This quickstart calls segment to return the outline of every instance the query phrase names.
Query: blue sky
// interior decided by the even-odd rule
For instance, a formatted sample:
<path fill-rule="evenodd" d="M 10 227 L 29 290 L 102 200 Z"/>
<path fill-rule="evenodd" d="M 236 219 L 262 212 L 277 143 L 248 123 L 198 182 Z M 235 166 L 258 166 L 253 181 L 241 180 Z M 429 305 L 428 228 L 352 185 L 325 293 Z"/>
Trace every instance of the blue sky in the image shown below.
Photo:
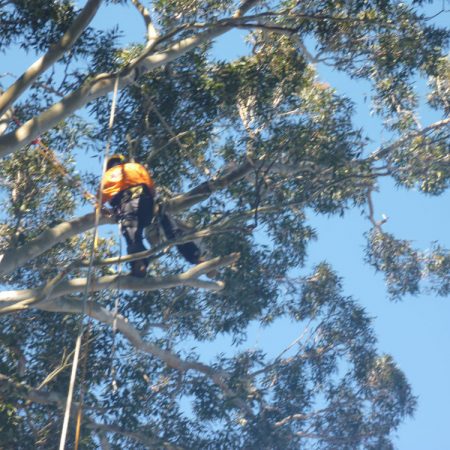
<path fill-rule="evenodd" d="M 383 277 L 363 262 L 365 242 L 363 234 L 370 229 L 370 221 L 358 210 L 352 210 L 344 218 L 316 216 L 311 211 L 307 214 L 311 224 L 318 232 L 319 239 L 310 246 L 308 268 L 323 260 L 328 260 L 343 279 L 345 293 L 352 296 L 362 304 L 373 319 L 380 351 L 391 354 L 407 376 L 419 401 L 415 417 L 401 425 L 395 443 L 398 450 L 450 450 L 450 435 L 447 431 L 450 420 L 450 376 L 450 303 L 449 299 L 426 295 L 407 297 L 402 302 L 393 302 L 388 299 Z M 375 215 L 378 220 L 383 212 L 390 218 L 383 228 L 400 238 L 412 240 L 415 247 L 426 249 L 436 240 L 449 249 L 450 196 L 448 192 L 439 197 L 429 197 L 412 190 L 397 189 L 391 180 L 382 180 L 379 192 L 374 194 Z M 370 104 L 363 102 L 364 94 L 369 94 L 368 84 L 351 82 L 345 77 L 326 68 L 318 67 L 320 77 L 343 94 L 350 96 L 355 101 L 357 108 L 356 123 L 370 135 L 374 149 L 388 137 L 381 134 L 378 120 L 370 115 Z M 95 24 L 108 28 L 119 21 L 122 30 L 127 32 L 123 42 L 140 42 L 144 35 L 144 27 L 139 16 L 133 9 L 116 6 L 101 9 Z M 298 331 L 281 323 L 266 330 L 256 330 L 249 336 L 248 347 L 260 345 L 270 353 L 276 354 L 297 336 Z M 215 55 L 225 59 L 231 59 L 244 53 L 247 48 L 242 44 L 244 33 L 236 30 L 217 41 L 214 48 Z M 16 52 L 12 54 L 1 55 L 0 74 L 10 72 L 19 75 L 36 57 Z M 423 123 L 427 124 L 436 119 L 430 111 L 423 109 L 421 113 Z M 5 83 L 7 78 L 2 78 L 0 82 Z M 445 23 L 445 18 L 440 18 L 441 23 Z"/>
<path fill-rule="evenodd" d="M 392 302 L 388 298 L 383 277 L 364 263 L 365 233 L 370 230 L 371 224 L 361 210 L 352 210 L 342 218 L 318 216 L 311 212 L 307 216 L 312 226 L 317 230 L 318 240 L 310 245 L 308 266 L 312 267 L 323 260 L 328 261 L 342 278 L 345 293 L 358 300 L 373 319 L 380 351 L 391 354 L 397 363 L 406 374 L 418 399 L 418 406 L 415 416 L 401 425 L 395 439 L 396 448 L 400 450 L 450 450 L 450 435 L 447 431 L 450 420 L 449 406 L 450 402 L 450 349 L 450 302 L 448 298 L 437 298 L 431 295 L 407 296 L 400 302 Z M 439 241 L 445 248 L 450 248 L 449 224 L 450 220 L 450 193 L 446 192 L 439 197 L 427 196 L 416 191 L 399 188 L 390 180 L 380 180 L 379 191 L 373 195 L 376 220 L 380 220 L 383 213 L 389 218 L 383 229 L 399 238 L 411 240 L 414 246 L 423 250 L 428 249 L 433 241 Z M 370 114 L 370 101 L 364 102 L 364 96 L 370 97 L 369 83 L 350 81 L 347 77 L 328 68 L 318 66 L 319 77 L 336 89 L 338 93 L 346 95 L 354 101 L 356 106 L 355 123 L 374 141 L 370 149 L 374 150 L 389 138 L 382 133 L 379 119 Z M 253 341 L 276 354 L 283 347 L 275 348 L 273 336 L 277 336 L 276 342 L 288 343 L 298 335 L 292 327 L 286 327 L 286 323 L 279 323 L 277 327 L 258 332 L 253 337 L 249 337 L 249 345 Z M 216 43 L 215 54 L 232 59 L 246 51 L 241 42 L 244 32 L 236 31 L 226 36 Z M 438 119 L 436 115 L 426 107 L 419 112 L 424 126 Z M 422 81 L 417 83 L 420 93 L 426 84 Z M 441 26 L 445 23 L 445 17 L 440 17 Z"/>

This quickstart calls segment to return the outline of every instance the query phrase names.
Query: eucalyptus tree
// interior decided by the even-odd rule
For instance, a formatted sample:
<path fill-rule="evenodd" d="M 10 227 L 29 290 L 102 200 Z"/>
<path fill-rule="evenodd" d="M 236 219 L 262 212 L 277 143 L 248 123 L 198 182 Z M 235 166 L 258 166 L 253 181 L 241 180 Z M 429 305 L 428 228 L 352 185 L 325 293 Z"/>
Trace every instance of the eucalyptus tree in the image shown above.
<path fill-rule="evenodd" d="M 56 448 L 59 439 L 76 336 L 86 314 L 85 336 L 72 416 L 82 410 L 82 448 L 340 448 L 392 448 L 391 434 L 414 409 L 416 400 L 405 377 L 390 356 L 378 353 L 370 319 L 357 302 L 343 293 L 340 278 L 326 262 L 305 273 L 308 243 L 318 237 L 306 218 L 306 208 L 323 215 L 344 215 L 351 207 L 366 211 L 374 229 L 369 233 L 366 261 L 385 274 L 391 297 L 418 292 L 425 277 L 439 296 L 449 294 L 449 254 L 440 245 L 427 255 L 383 230 L 383 222 L 375 220 L 371 197 L 379 177 L 392 177 L 398 184 L 436 196 L 445 191 L 449 181 L 449 62 L 446 54 L 449 32 L 434 26 L 421 0 L 408 4 L 391 1 L 212 1 L 105 2 L 90 0 L 80 9 L 68 1 L 0 1 L 0 44 L 5 52 L 21 47 L 39 58 L 8 86 L 9 74 L 1 74 L 0 133 L 2 212 L 1 258 L 0 443 L 1 448 Z M 148 277 L 141 280 L 128 275 L 117 255 L 117 241 L 103 233 L 91 270 L 88 266 L 95 216 L 83 192 L 96 192 L 98 181 L 94 171 L 83 169 L 92 154 L 102 157 L 106 143 L 149 166 L 157 182 L 160 207 L 190 224 L 185 240 L 201 238 L 207 247 L 208 261 L 187 268 L 170 249 L 181 240 L 156 243 L 148 253 L 153 258 Z M 319 64 L 329 65 L 353 78 L 371 82 L 373 105 L 392 141 L 376 150 L 353 123 L 354 103 L 332 89 L 332 80 L 321 80 L 316 70 Z M 122 3 L 142 17 L 144 42 L 123 47 L 116 23 L 97 30 L 90 22 L 114 3 Z M 279 319 L 292 322 L 300 334 L 293 343 L 280 343 L 281 353 L 272 356 L 262 349 L 244 349 L 249 325 L 269 326 Z M 228 62 L 212 52 L 214 40 L 236 28 L 247 32 L 248 55 Z M 443 116 L 439 121 L 422 125 L 417 118 L 419 99 L 412 86 L 417 77 L 429 80 L 428 104 Z M 229 340 L 234 344 L 211 358 L 201 353 L 202 344 Z M 109 134 L 110 96 L 116 83 L 120 91 L 113 129 Z M 109 210 L 103 210 L 98 227 L 113 223 Z M 157 230 L 147 229 L 151 241 Z"/>

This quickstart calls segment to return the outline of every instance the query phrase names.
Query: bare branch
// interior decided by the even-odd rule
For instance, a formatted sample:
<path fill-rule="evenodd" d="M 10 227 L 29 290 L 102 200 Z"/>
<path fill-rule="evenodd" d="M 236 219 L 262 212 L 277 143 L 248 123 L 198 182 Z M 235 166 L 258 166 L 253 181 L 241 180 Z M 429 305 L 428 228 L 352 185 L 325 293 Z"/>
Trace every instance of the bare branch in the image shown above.
<path fill-rule="evenodd" d="M 374 209 L 372 197 L 372 190 L 369 189 L 367 196 L 367 200 L 369 209 L 369 219 L 372 224 L 378 231 L 378 232 L 382 233 L 382 226 L 388 219 L 384 214 L 383 217 L 381 221 L 376 221 L 374 215 Z"/>
<path fill-rule="evenodd" d="M 289 416 L 288 416 L 283 419 L 279 421 L 274 423 L 274 426 L 277 427 L 277 428 L 289 423 L 292 421 L 300 420 L 301 421 L 306 420 L 310 417 L 309 415 L 301 414 L 293 414 Z"/>
<path fill-rule="evenodd" d="M 88 315 L 101 322 L 111 326 L 116 321 L 117 330 L 123 334 L 130 342 L 136 350 L 149 354 L 165 362 L 168 366 L 181 372 L 192 370 L 202 373 L 207 377 L 221 389 L 225 396 L 231 399 L 241 411 L 248 415 L 253 415 L 251 408 L 241 400 L 230 389 L 227 385 L 228 374 L 225 372 L 219 372 L 207 365 L 200 362 L 183 360 L 176 355 L 153 344 L 145 341 L 140 333 L 134 326 L 129 323 L 127 319 L 120 315 L 115 316 L 113 312 L 107 310 L 96 302 L 88 301 L 86 310 Z M 65 298 L 58 299 L 60 300 L 37 305 L 38 309 L 55 312 L 74 313 L 79 313 L 83 311 L 83 306 L 82 301 Z M 135 279 L 138 282 L 143 280 Z"/>
<path fill-rule="evenodd" d="M 138 278 L 128 275 L 113 275 L 100 277 L 91 281 L 88 292 L 90 293 L 99 291 L 105 289 L 111 289 L 141 291 L 147 292 L 162 289 L 172 288 L 178 286 L 188 286 L 205 289 L 212 291 L 220 291 L 225 285 L 221 282 L 217 282 L 202 280 L 198 279 L 201 275 L 225 266 L 233 264 L 239 257 L 239 253 L 234 253 L 229 255 L 215 258 L 195 266 L 183 273 L 164 277 L 154 277 Z M 4 291 L 0 292 L 0 303 L 5 305 L 0 309 L 0 313 L 7 312 L 17 303 L 20 305 L 20 309 L 28 308 L 32 303 L 36 303 L 36 307 L 43 304 L 50 304 L 53 300 L 63 296 L 84 292 L 87 282 L 87 278 L 75 278 L 70 280 L 63 282 L 53 288 L 52 292 L 48 294 L 46 300 L 42 300 L 42 294 L 45 287 L 21 290 Z"/>
<path fill-rule="evenodd" d="M 163 66 L 202 44 L 219 36 L 232 29 L 232 25 L 218 24 L 205 31 L 172 44 L 165 49 L 145 57 L 140 56 L 130 62 L 129 66 L 121 72 L 117 74 L 104 73 L 90 78 L 77 89 L 39 115 L 31 119 L 20 127 L 12 132 L 0 137 L 0 157 L 5 156 L 19 149 L 89 102 L 112 91 L 117 77 L 119 81 L 119 87 L 123 88 L 135 82 L 141 75 L 159 67 Z M 148 49 L 143 50 L 144 54 L 148 53 Z"/>
<path fill-rule="evenodd" d="M 171 140 L 174 140 L 180 148 L 182 150 L 186 148 L 186 147 L 180 140 L 178 136 L 159 111 L 158 109 L 153 102 L 149 99 L 147 99 L 147 102 L 149 106 L 155 113 L 162 124 L 166 129 L 171 136 Z"/>
<path fill-rule="evenodd" d="M 129 254 L 125 256 L 113 257 L 95 260 L 92 265 L 97 266 L 109 265 L 129 262 L 145 258 L 151 257 L 165 251 L 173 246 L 193 241 L 194 240 L 199 239 L 218 234 L 229 233 L 236 230 L 236 228 L 220 228 L 211 227 L 192 233 L 187 234 L 175 240 L 170 240 L 152 248 L 152 249 L 140 252 Z M 88 259 L 83 259 L 78 266 L 87 267 L 89 263 Z"/>
<path fill-rule="evenodd" d="M 212 179 L 201 184 L 184 194 L 175 197 L 166 202 L 166 207 L 168 211 L 173 212 L 179 211 L 187 208 L 206 199 L 214 192 L 225 187 L 230 185 L 238 180 L 242 179 L 250 173 L 255 170 L 255 166 L 259 162 L 247 161 L 240 165 L 224 173 L 219 175 Z"/>
<path fill-rule="evenodd" d="M 96 433 L 100 442 L 101 450 L 111 450 L 111 447 L 105 433 L 101 431 L 99 431 Z"/>
<path fill-rule="evenodd" d="M 49 84 L 43 82 L 37 81 L 36 81 L 32 83 L 33 87 L 37 87 L 51 94 L 53 94 L 61 98 L 64 96 L 64 93 L 57 88 L 55 88 Z"/>
<path fill-rule="evenodd" d="M 10 273 L 28 261 L 40 255 L 58 243 L 66 240 L 75 235 L 79 234 L 88 230 L 94 226 L 95 213 L 90 213 L 68 222 L 63 222 L 52 228 L 46 230 L 34 239 L 27 243 L 17 249 L 10 249 L 0 256 L 0 274 L 4 275 Z M 101 215 L 100 224 L 114 223 L 112 216 L 106 215 Z"/>
<path fill-rule="evenodd" d="M 236 23 L 233 28 L 242 29 L 246 29 L 250 30 L 255 29 L 263 30 L 290 36 L 291 36 L 298 32 L 299 28 L 297 27 L 293 28 L 280 25 L 278 23 L 270 21 L 260 21 L 256 22 L 248 22 Z"/>
<path fill-rule="evenodd" d="M 169 450 L 180 450 L 183 448 L 170 444 L 169 442 L 154 438 L 149 437 L 147 432 L 146 434 L 136 431 L 130 431 L 125 429 L 119 425 L 107 424 L 103 424 L 91 421 L 86 426 L 91 429 L 96 431 L 113 433 L 121 435 L 131 439 L 144 445 L 150 449 L 159 448 L 163 448 Z"/>
<path fill-rule="evenodd" d="M 33 82 L 38 77 L 53 64 L 62 57 L 67 50 L 71 48 L 94 17 L 101 3 L 101 0 L 88 0 L 85 6 L 69 28 L 64 34 L 58 43 L 52 45 L 47 53 L 33 64 L 21 75 L 17 81 L 6 90 L 0 97 L 0 115 L 1 117 L 14 102 Z"/>
<path fill-rule="evenodd" d="M 157 39 L 159 35 L 155 27 L 151 18 L 150 13 L 147 8 L 142 5 L 139 0 L 131 0 L 133 4 L 142 16 L 144 20 L 146 26 L 147 32 L 147 46 L 150 46 Z"/>
<path fill-rule="evenodd" d="M 259 0 L 243 0 L 243 1 L 233 16 L 233 18 L 239 18 L 241 17 L 252 8 L 258 4 Z"/>
<path fill-rule="evenodd" d="M 73 359 L 74 350 L 68 354 L 67 355 L 65 349 L 63 354 L 61 363 L 55 369 L 51 371 L 39 385 L 37 388 L 39 391 L 47 384 L 56 377 L 56 376 L 67 368 L 71 366 Z M 92 338 L 88 341 L 90 342 L 93 340 Z"/>
<path fill-rule="evenodd" d="M 344 437 L 332 436 L 328 435 L 311 433 L 307 432 L 302 432 L 293 432 L 294 436 L 303 438 L 314 439 L 332 442 L 335 442 L 339 447 L 344 446 L 344 444 L 352 444 L 349 442 L 349 438 Z M 358 434 L 357 436 L 352 436 L 352 440 L 361 438 L 365 437 L 369 437 L 374 435 L 374 433 L 367 432 L 369 433 Z"/>
<path fill-rule="evenodd" d="M 416 132 L 410 133 L 406 135 L 400 139 L 389 145 L 385 147 L 381 147 L 372 153 L 367 159 L 367 161 L 375 161 L 379 160 L 387 155 L 391 152 L 407 142 L 414 139 L 425 135 L 431 131 L 442 128 L 450 124 L 450 118 L 448 118 L 434 123 Z"/>
<path fill-rule="evenodd" d="M 275 19 L 280 17 L 285 18 L 304 19 L 310 21 L 316 22 L 329 21 L 347 23 L 368 23 L 381 24 L 387 28 L 391 28 L 395 27 L 395 24 L 391 24 L 381 19 L 372 19 L 357 17 L 333 15 L 321 14 L 307 14 L 293 11 L 291 7 L 275 11 L 265 11 L 257 14 L 247 15 L 244 17 L 237 17 L 236 15 L 231 18 L 226 18 L 221 20 L 222 23 L 235 24 L 249 24 L 257 22 L 259 20 L 267 20 L 268 18 Z"/>

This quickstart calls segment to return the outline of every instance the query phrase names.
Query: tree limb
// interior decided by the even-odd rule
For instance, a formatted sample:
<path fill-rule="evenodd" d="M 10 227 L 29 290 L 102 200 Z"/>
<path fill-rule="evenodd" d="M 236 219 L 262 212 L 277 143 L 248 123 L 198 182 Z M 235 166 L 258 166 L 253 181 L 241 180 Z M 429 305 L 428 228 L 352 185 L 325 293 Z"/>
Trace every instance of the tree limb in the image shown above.
<path fill-rule="evenodd" d="M 151 257 L 165 251 L 173 246 L 193 241 L 194 240 L 199 239 L 218 234 L 228 233 L 233 231 L 237 231 L 236 228 L 217 228 L 211 227 L 192 233 L 184 235 L 177 239 L 168 241 L 145 251 L 134 253 L 122 256 L 93 260 L 93 266 L 99 266 L 130 262 L 141 259 Z M 77 265 L 80 267 L 87 267 L 89 263 L 88 259 L 84 259 Z"/>
<path fill-rule="evenodd" d="M 67 222 L 63 222 L 43 232 L 38 236 L 22 246 L 16 249 L 12 248 L 8 250 L 2 255 L 0 255 L 0 274 L 5 275 L 10 273 L 28 261 L 40 255 L 58 243 L 66 240 L 76 235 L 86 231 L 94 226 L 95 218 L 95 213 L 88 213 L 88 214 Z M 100 219 L 100 225 L 114 223 L 112 216 L 103 214 Z"/>
<path fill-rule="evenodd" d="M 12 108 L 8 108 L 3 115 L 0 115 L 0 136 L 2 136 L 5 132 L 8 126 L 10 121 L 13 116 L 13 112 Z"/>
<path fill-rule="evenodd" d="M 183 273 L 164 277 L 152 277 L 138 278 L 128 275 L 110 275 L 90 280 L 88 293 L 96 292 L 105 289 L 114 289 L 140 291 L 147 292 L 162 289 L 166 289 L 179 286 L 188 286 L 215 291 L 223 290 L 224 284 L 221 282 L 215 282 L 197 279 L 202 275 L 216 269 L 233 264 L 240 257 L 239 253 L 234 253 L 229 255 L 212 259 L 195 266 Z M 42 300 L 42 294 L 46 286 L 32 289 L 6 291 L 0 292 L 0 304 L 4 305 L 0 310 L 1 314 L 4 308 L 10 308 L 16 303 L 20 304 L 22 309 L 26 308 L 32 303 L 38 302 L 35 306 L 50 304 L 53 300 L 63 296 L 84 292 L 87 282 L 87 278 L 75 278 L 61 283 L 53 287 L 52 291 L 48 294 L 46 299 Z"/>
<path fill-rule="evenodd" d="M 131 62 L 125 69 L 118 73 L 104 73 L 90 78 L 77 89 L 39 115 L 31 119 L 12 132 L 0 137 L 0 157 L 3 157 L 21 148 L 71 114 L 93 100 L 105 95 L 113 90 L 115 79 L 119 78 L 119 87 L 123 88 L 133 83 L 143 74 L 169 63 L 205 42 L 208 42 L 232 29 L 233 25 L 224 25 L 220 24 L 211 27 L 207 30 L 174 43 L 165 49 L 152 54 L 144 58 L 140 56 Z M 148 53 L 148 48 L 143 50 Z"/>
<path fill-rule="evenodd" d="M 396 149 L 407 142 L 418 137 L 424 136 L 429 132 L 446 126 L 450 124 L 450 118 L 448 118 L 434 123 L 416 132 L 410 133 L 400 139 L 389 145 L 385 147 L 381 147 L 372 153 L 365 161 L 375 161 L 379 160 L 387 155 L 392 151 Z"/>
<path fill-rule="evenodd" d="M 150 13 L 147 8 L 142 5 L 139 0 L 131 0 L 132 3 L 136 8 L 142 16 L 146 26 L 147 34 L 147 46 L 151 46 L 153 42 L 157 39 L 159 35 L 155 27 L 151 18 Z"/>
<path fill-rule="evenodd" d="M 247 415 L 253 415 L 251 408 L 236 395 L 227 385 L 228 374 L 225 372 L 219 372 L 207 365 L 200 362 L 183 360 L 175 354 L 144 340 L 140 332 L 123 317 L 120 314 L 116 316 L 113 312 L 109 311 L 96 302 L 88 301 L 86 309 L 88 315 L 102 323 L 112 326 L 115 320 L 117 330 L 128 340 L 135 349 L 151 355 L 163 361 L 170 367 L 179 371 L 184 372 L 192 370 L 202 373 L 221 389 L 225 396 L 231 399 L 232 402 Z M 60 298 L 58 300 L 37 305 L 36 308 L 48 311 L 70 313 L 81 313 L 83 310 L 83 305 L 81 301 L 67 298 Z"/>
<path fill-rule="evenodd" d="M 255 166 L 259 162 L 245 161 L 244 163 L 216 177 L 197 186 L 186 193 L 177 196 L 167 201 L 165 206 L 169 212 L 176 212 L 185 209 L 208 198 L 213 193 L 218 190 L 230 185 L 235 182 L 243 178 L 256 169 Z"/>
<path fill-rule="evenodd" d="M 119 425 L 109 424 L 103 424 L 95 422 L 90 420 L 87 426 L 90 429 L 102 432 L 106 432 L 118 434 L 131 439 L 140 443 L 144 445 L 150 449 L 163 448 L 169 450 L 180 450 L 183 448 L 174 445 L 166 441 L 153 437 L 149 437 L 147 433 L 145 434 L 141 432 L 137 431 L 130 431 L 125 429 Z"/>
<path fill-rule="evenodd" d="M 102 431 L 97 431 L 96 433 L 98 437 L 100 444 L 101 450 L 111 450 L 111 447 L 108 440 L 106 436 L 106 433 Z"/>
<path fill-rule="evenodd" d="M 54 392 L 43 392 L 28 385 L 22 382 L 18 382 L 3 374 L 0 374 L 0 394 L 3 398 L 5 393 L 10 393 L 33 402 L 49 405 L 56 404 L 60 406 L 65 404 L 65 399 L 61 394 Z"/>
<path fill-rule="evenodd" d="M 252 8 L 258 4 L 259 0 L 243 0 L 241 4 L 238 9 L 233 16 L 233 18 L 239 18 L 241 17 Z"/>
<path fill-rule="evenodd" d="M 368 191 L 367 197 L 367 201 L 369 210 L 369 214 L 368 217 L 374 228 L 380 233 L 382 233 L 382 225 L 387 221 L 387 217 L 383 215 L 383 219 L 380 221 L 376 221 L 375 218 L 374 213 L 374 209 L 372 195 L 372 191 L 370 188 Z"/>
<path fill-rule="evenodd" d="M 7 110 L 24 91 L 45 71 L 58 60 L 71 48 L 94 17 L 101 3 L 101 0 L 88 0 L 84 8 L 58 42 L 50 47 L 49 51 L 43 56 L 29 67 L 0 97 L 0 118 Z"/>

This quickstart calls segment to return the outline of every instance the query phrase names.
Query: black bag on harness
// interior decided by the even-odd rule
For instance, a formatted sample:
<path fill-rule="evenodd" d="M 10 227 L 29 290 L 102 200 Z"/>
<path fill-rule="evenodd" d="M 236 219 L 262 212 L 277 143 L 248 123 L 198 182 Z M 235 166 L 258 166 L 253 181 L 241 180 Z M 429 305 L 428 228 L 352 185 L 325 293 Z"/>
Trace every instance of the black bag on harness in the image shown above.
<path fill-rule="evenodd" d="M 161 201 L 157 201 L 155 211 L 153 223 L 146 229 L 146 236 L 152 246 L 156 246 L 165 241 L 175 240 L 193 232 L 193 228 L 187 225 L 181 221 L 170 216 L 165 210 Z M 207 250 L 202 240 L 199 239 L 176 245 L 177 250 L 182 257 L 188 262 L 192 264 L 198 264 L 204 261 Z"/>
<path fill-rule="evenodd" d="M 162 213 L 159 218 L 160 224 L 163 231 L 165 235 L 168 240 L 174 240 L 181 237 L 186 234 L 186 230 L 183 230 L 179 223 L 173 219 L 166 213 Z M 183 257 L 187 261 L 192 264 L 197 264 L 201 262 L 202 251 L 199 245 L 198 245 L 194 241 L 176 245 L 177 250 Z"/>

